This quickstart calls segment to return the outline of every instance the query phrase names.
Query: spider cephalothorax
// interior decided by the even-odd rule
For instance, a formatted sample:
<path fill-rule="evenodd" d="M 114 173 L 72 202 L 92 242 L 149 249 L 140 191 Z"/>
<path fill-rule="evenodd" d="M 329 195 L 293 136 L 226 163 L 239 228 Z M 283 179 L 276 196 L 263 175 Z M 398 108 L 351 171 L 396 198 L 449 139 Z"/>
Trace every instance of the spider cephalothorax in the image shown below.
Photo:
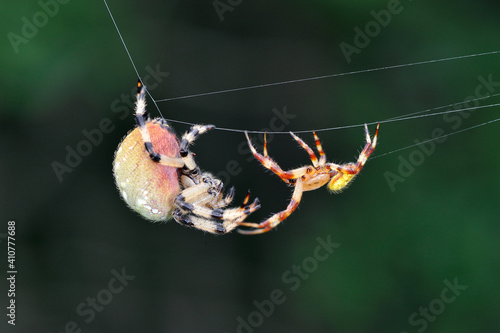
<path fill-rule="evenodd" d="M 125 202 L 134 210 L 147 219 L 154 221 L 165 221 L 172 218 L 181 224 L 203 230 L 211 233 L 222 234 L 232 231 L 251 213 L 261 207 L 257 198 L 248 206 L 249 192 L 239 208 L 226 208 L 232 201 L 234 194 L 234 188 L 230 188 L 227 195 L 223 195 L 223 183 L 209 173 L 201 171 L 194 161 L 193 155 L 188 148 L 200 135 L 213 128 L 213 125 L 195 125 L 179 140 L 165 120 L 158 118 L 151 121 L 146 114 L 145 89 L 139 80 L 135 115 L 137 126 L 123 140 L 116 151 L 113 167 L 116 184 Z"/>
<path fill-rule="evenodd" d="M 263 155 L 259 154 L 253 146 L 246 132 L 248 144 L 253 154 L 262 165 L 276 174 L 286 183 L 295 188 L 290 203 L 286 209 L 273 215 L 269 218 L 260 223 L 238 222 L 239 225 L 254 228 L 250 230 L 244 230 L 238 229 L 238 232 L 245 234 L 257 234 L 267 232 L 275 227 L 293 213 L 300 203 L 303 191 L 307 191 L 314 190 L 327 184 L 327 188 L 332 192 L 337 193 L 346 188 L 354 178 L 361 170 L 369 157 L 376 147 L 379 123 L 372 141 L 370 137 L 367 126 L 365 126 L 366 145 L 360 154 L 356 163 L 337 164 L 326 162 L 326 156 L 317 135 L 313 131 L 316 147 L 320 157 L 319 160 L 312 149 L 301 139 L 291 132 L 292 137 L 308 152 L 312 165 L 299 168 L 288 171 L 283 171 L 277 163 L 268 156 L 266 139 L 264 142 Z"/>

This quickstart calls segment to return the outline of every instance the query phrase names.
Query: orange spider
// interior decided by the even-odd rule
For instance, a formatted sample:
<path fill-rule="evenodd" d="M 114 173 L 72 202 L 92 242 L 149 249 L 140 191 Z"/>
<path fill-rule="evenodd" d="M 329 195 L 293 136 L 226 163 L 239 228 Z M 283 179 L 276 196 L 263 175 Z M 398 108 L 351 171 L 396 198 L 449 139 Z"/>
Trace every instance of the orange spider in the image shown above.
<path fill-rule="evenodd" d="M 258 234 L 267 232 L 275 227 L 293 213 L 299 205 L 303 192 L 317 189 L 328 183 L 327 189 L 337 194 L 344 189 L 360 172 L 369 157 L 376 147 L 379 124 L 377 126 L 373 141 L 370 137 L 367 126 L 365 123 L 366 145 L 360 154 L 356 163 L 337 164 L 326 162 L 326 157 L 318 137 L 313 131 L 317 150 L 320 157 L 319 161 L 312 149 L 302 140 L 290 131 L 292 136 L 308 153 L 313 165 L 302 167 L 288 171 L 283 171 L 277 163 L 268 156 L 266 136 L 264 136 L 264 146 L 263 151 L 264 155 L 259 154 L 253 146 L 246 131 L 245 133 L 250 149 L 257 160 L 266 168 L 272 171 L 286 183 L 295 187 L 292 197 L 289 204 L 286 209 L 273 215 L 269 218 L 260 223 L 242 222 L 237 222 L 241 226 L 253 228 L 249 230 L 237 230 L 243 234 Z"/>

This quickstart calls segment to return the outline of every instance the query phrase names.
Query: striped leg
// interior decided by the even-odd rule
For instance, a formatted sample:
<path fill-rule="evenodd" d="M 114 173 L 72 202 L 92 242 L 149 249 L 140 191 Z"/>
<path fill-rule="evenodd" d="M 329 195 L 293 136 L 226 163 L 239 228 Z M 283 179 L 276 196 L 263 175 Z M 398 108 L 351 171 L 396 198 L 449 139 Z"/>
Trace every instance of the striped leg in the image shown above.
<path fill-rule="evenodd" d="M 171 157 L 161 154 L 159 154 L 154 151 L 149 132 L 146 125 L 150 120 L 148 115 L 146 111 L 145 88 L 139 79 L 138 84 L 137 99 L 136 103 L 135 116 L 136 122 L 140 131 L 146 150 L 149 154 L 151 160 L 160 164 L 178 168 L 184 167 L 184 161 L 179 158 Z"/>
<path fill-rule="evenodd" d="M 264 156 L 258 153 L 253 145 L 250 140 L 247 132 L 245 130 L 245 135 L 247 139 L 248 144 L 255 158 L 266 168 L 272 171 L 286 183 L 290 183 L 290 179 L 296 178 L 296 174 L 292 172 L 288 171 L 283 171 L 279 165 L 275 161 L 268 157 L 267 150 L 267 143 L 266 136 L 264 136 L 265 140 L 264 145 Z"/>
<path fill-rule="evenodd" d="M 193 153 L 190 152 L 188 148 L 200 135 L 216 127 L 213 125 L 193 125 L 188 132 L 183 135 L 179 148 L 180 148 L 180 156 L 184 161 L 185 165 L 184 169 L 190 173 L 197 168 L 196 164 L 193 157 Z"/>
<path fill-rule="evenodd" d="M 377 142 L 377 138 L 380 124 L 377 124 L 376 131 L 372 141 L 370 137 L 366 123 L 365 125 L 366 144 L 364 148 L 360 154 L 356 163 L 349 163 L 341 165 L 330 163 L 332 170 L 336 170 L 338 173 L 329 181 L 328 186 L 329 189 L 334 192 L 338 192 L 345 188 L 354 178 L 361 170 L 374 150 L 376 146 Z"/>
<path fill-rule="evenodd" d="M 313 133 L 315 140 L 315 142 L 318 152 L 320 156 L 319 165 L 321 166 L 325 165 L 326 161 L 326 156 L 321 145 L 319 138 L 314 131 Z"/>
<path fill-rule="evenodd" d="M 223 200 L 222 197 L 222 190 L 220 194 L 220 195 L 214 198 L 211 203 L 207 203 L 209 207 L 218 208 L 223 208 L 229 205 L 232 201 L 234 197 L 235 189 L 234 187 L 231 187 L 228 192 L 225 198 Z"/>
<path fill-rule="evenodd" d="M 368 128 L 366 124 L 365 125 L 366 144 L 358 159 L 358 163 L 362 161 L 362 166 L 365 164 L 368 158 L 372 153 L 376 147 L 378 134 L 380 123 L 378 123 L 377 126 L 375 134 L 372 141 L 369 134 Z"/>
<path fill-rule="evenodd" d="M 379 128 L 379 123 L 377 126 L 375 134 L 372 141 L 369 134 L 368 129 L 366 123 L 365 126 L 366 143 L 364 148 L 360 154 L 356 163 L 353 168 L 352 163 L 346 167 L 341 165 L 338 169 L 340 171 L 352 174 L 358 174 L 367 161 L 367 160 L 372 153 L 376 147 Z"/>
<path fill-rule="evenodd" d="M 187 213 L 183 213 L 180 209 L 176 209 L 173 216 L 175 221 L 182 225 L 189 227 L 194 227 L 201 230 L 214 234 L 223 234 L 228 233 L 234 230 L 239 225 L 232 221 L 221 222 L 208 219 Z"/>
<path fill-rule="evenodd" d="M 264 233 L 269 231 L 274 228 L 294 212 L 300 203 L 303 191 L 303 184 L 301 178 L 297 178 L 294 191 L 291 199 L 289 204 L 286 209 L 280 212 L 273 215 L 266 220 L 260 223 L 241 222 L 237 223 L 241 226 L 255 228 L 250 230 L 246 230 L 238 229 L 237 231 L 242 234 L 251 235 Z"/>
<path fill-rule="evenodd" d="M 301 139 L 294 134 L 295 133 L 290 132 L 290 133 L 295 140 L 300 144 L 302 148 L 306 150 L 315 168 L 319 166 L 319 163 L 317 158 L 313 150 Z"/>
<path fill-rule="evenodd" d="M 212 209 L 206 206 L 206 202 L 212 200 L 212 195 L 208 194 L 209 185 L 203 183 L 187 189 L 175 198 L 175 204 L 179 207 L 174 212 L 174 218 L 177 222 L 213 233 L 227 233 L 238 227 L 238 223 L 242 221 L 251 213 L 260 208 L 260 204 L 257 198 L 252 204 L 247 205 L 249 199 L 250 193 L 248 193 L 240 207 L 225 210 L 220 208 Z M 233 195 L 231 191 L 223 202 L 229 201 L 228 197 Z"/>
<path fill-rule="evenodd" d="M 175 203 L 179 208 L 183 210 L 207 219 L 243 221 L 245 217 L 260 207 L 259 200 L 255 199 L 251 205 L 247 205 L 249 199 L 250 193 L 248 193 L 240 207 L 223 210 L 222 208 L 212 209 L 206 206 L 205 202 L 211 200 L 212 196 L 206 192 L 207 188 L 204 184 L 200 184 L 185 190 L 175 198 Z"/>

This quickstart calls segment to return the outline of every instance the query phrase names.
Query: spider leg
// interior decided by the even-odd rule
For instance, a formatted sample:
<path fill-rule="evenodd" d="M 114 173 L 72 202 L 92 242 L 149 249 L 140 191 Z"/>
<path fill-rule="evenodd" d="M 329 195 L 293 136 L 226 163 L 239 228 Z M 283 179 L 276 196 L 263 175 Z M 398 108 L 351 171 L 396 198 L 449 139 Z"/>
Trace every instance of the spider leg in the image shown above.
<path fill-rule="evenodd" d="M 320 156 L 319 164 L 320 166 L 324 166 L 326 162 L 326 156 L 324 152 L 318 136 L 317 136 L 315 132 L 313 132 L 314 137 L 315 141 L 316 147 Z"/>
<path fill-rule="evenodd" d="M 300 144 L 302 148 L 306 150 L 315 168 L 319 166 L 318 160 L 313 150 L 301 139 L 294 134 L 295 133 L 290 132 L 290 133 L 295 140 Z"/>
<path fill-rule="evenodd" d="M 354 168 L 346 168 L 345 172 L 356 174 L 360 172 L 360 171 L 367 161 L 367 160 L 374 150 L 376 146 L 377 142 L 378 133 L 380 124 L 377 124 L 377 126 L 375 134 L 372 141 L 369 134 L 368 129 L 366 123 L 365 125 L 366 144 L 364 148 L 360 154 Z"/>
<path fill-rule="evenodd" d="M 186 174 L 182 173 L 180 176 L 180 179 L 182 187 L 187 190 L 187 189 L 205 182 L 206 192 L 212 196 L 205 196 L 204 204 L 208 207 L 213 208 L 222 208 L 228 206 L 232 201 L 234 197 L 235 190 L 234 186 L 230 188 L 225 198 L 223 194 L 224 189 L 223 184 L 221 181 L 210 174 L 206 172 L 201 173 L 194 173 L 194 169 L 190 174 Z M 199 171 L 198 167 L 196 170 Z"/>
<path fill-rule="evenodd" d="M 228 205 L 234 196 L 234 188 L 231 188 L 226 198 L 222 199 L 222 188 L 218 189 L 214 189 L 210 183 L 204 182 L 184 189 L 174 200 L 174 203 L 180 208 L 186 211 L 189 211 L 207 218 L 221 218 L 221 212 L 225 211 L 220 209 Z"/>
<path fill-rule="evenodd" d="M 269 218 L 261 223 L 239 222 L 238 225 L 255 228 L 251 230 L 246 230 L 238 229 L 237 231 L 242 234 L 251 235 L 259 234 L 267 232 L 274 228 L 283 221 L 294 212 L 300 203 L 303 191 L 303 183 L 301 178 L 297 178 L 294 191 L 291 199 L 286 209 L 280 212 L 273 215 Z"/>
<path fill-rule="evenodd" d="M 218 221 L 211 220 L 186 213 L 183 213 L 180 209 L 176 209 L 173 214 L 174 220 L 180 224 L 190 227 L 194 227 L 201 230 L 214 234 L 223 234 L 228 233 L 235 229 L 238 225 L 230 221 L 225 224 L 221 223 Z"/>
<path fill-rule="evenodd" d="M 161 154 L 157 153 L 153 150 L 153 146 L 151 142 L 151 138 L 148 130 L 146 124 L 149 120 L 149 117 L 146 111 L 145 88 L 139 79 L 138 84 L 137 98 L 135 112 L 135 116 L 136 122 L 140 131 L 146 150 L 149 154 L 151 160 L 160 164 L 178 168 L 184 167 L 184 161 L 179 158 L 171 157 Z M 166 125 L 168 129 L 170 127 L 165 123 L 161 125 Z"/>
<path fill-rule="evenodd" d="M 365 129 L 366 143 L 364 148 L 361 152 L 356 163 L 349 163 L 341 165 L 330 163 L 332 169 L 337 171 L 337 174 L 334 175 L 328 184 L 328 187 L 331 191 L 336 192 L 340 191 L 346 187 L 354 178 L 361 170 L 376 147 L 379 128 L 379 124 L 377 124 L 376 131 L 372 141 L 370 137 L 367 126 L 365 123 Z"/>
<path fill-rule="evenodd" d="M 232 201 L 234 197 L 235 189 L 234 187 L 231 187 L 228 192 L 226 196 L 223 200 L 214 200 L 214 202 L 210 205 L 214 208 L 223 208 L 229 205 Z"/>
<path fill-rule="evenodd" d="M 267 134 L 265 131 L 264 136 L 264 142 L 263 151 L 264 157 L 268 158 L 267 143 Z M 247 138 L 248 140 L 248 135 Z"/>
<path fill-rule="evenodd" d="M 376 147 L 378 135 L 379 127 L 380 123 L 378 123 L 377 126 L 375 134 L 372 141 L 370 137 L 367 125 L 365 123 L 365 130 L 366 140 L 367 142 L 365 146 L 358 159 L 358 165 L 361 161 L 362 164 L 361 167 L 365 164 L 368 158 L 372 153 Z"/>
<path fill-rule="evenodd" d="M 208 202 L 212 201 L 216 194 L 212 192 L 211 184 L 204 182 L 184 189 L 175 197 L 174 202 L 178 207 L 184 210 L 192 211 L 194 206 L 205 206 Z"/>
<path fill-rule="evenodd" d="M 183 135 L 181 142 L 179 146 L 180 155 L 183 160 L 185 164 L 184 168 L 184 172 L 191 173 L 198 168 L 194 160 L 193 156 L 194 154 L 189 151 L 188 148 L 200 135 L 216 127 L 213 125 L 193 125 L 188 132 Z"/>
<path fill-rule="evenodd" d="M 256 198 L 252 204 L 247 205 L 250 196 L 250 192 L 248 192 L 241 206 L 237 208 L 233 208 L 224 210 L 220 208 L 214 209 L 209 208 L 202 204 L 206 199 L 202 196 L 205 195 L 208 188 L 206 184 L 199 184 L 184 191 L 173 200 L 178 207 L 174 212 L 173 216 L 176 221 L 182 224 L 204 230 L 208 232 L 220 234 L 229 232 L 238 227 L 238 223 L 242 221 L 251 213 L 260 208 L 259 200 Z"/>
<path fill-rule="evenodd" d="M 290 183 L 290 179 L 295 179 L 297 176 L 297 174 L 290 171 L 283 171 L 279 165 L 275 161 L 268 157 L 267 150 L 267 143 L 265 140 L 264 147 L 264 156 L 258 153 L 253 145 L 250 140 L 247 132 L 245 130 L 245 135 L 247 139 L 248 144 L 255 158 L 266 168 L 272 171 L 286 183 Z"/>

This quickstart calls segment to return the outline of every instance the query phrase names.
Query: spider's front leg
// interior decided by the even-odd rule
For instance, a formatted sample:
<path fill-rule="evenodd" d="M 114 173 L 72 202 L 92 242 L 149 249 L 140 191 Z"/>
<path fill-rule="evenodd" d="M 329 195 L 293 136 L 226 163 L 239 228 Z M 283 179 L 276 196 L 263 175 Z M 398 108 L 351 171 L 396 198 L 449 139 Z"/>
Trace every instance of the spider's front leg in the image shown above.
<path fill-rule="evenodd" d="M 184 173 L 198 172 L 196 164 L 193 157 L 193 153 L 190 152 L 188 148 L 199 136 L 199 135 L 203 134 L 209 130 L 216 128 L 214 125 L 193 125 L 188 132 L 183 135 L 181 142 L 179 146 L 179 150 L 181 158 L 183 159 L 185 164 L 184 168 Z"/>
<path fill-rule="evenodd" d="M 329 190 L 333 192 L 339 192 L 346 188 L 353 179 L 358 175 L 372 153 L 376 147 L 377 143 L 378 134 L 379 128 L 380 122 L 377 126 L 375 134 L 372 140 L 369 134 L 367 125 L 365 124 L 365 129 L 366 143 L 364 148 L 360 154 L 356 163 L 349 163 L 341 165 L 330 163 L 331 168 L 337 171 L 337 174 L 334 175 L 327 185 Z"/>
<path fill-rule="evenodd" d="M 146 110 L 145 87 L 139 79 L 137 87 L 137 96 L 135 112 L 135 117 L 145 148 L 149 155 L 150 159 L 154 162 L 164 165 L 179 168 L 183 167 L 185 164 L 183 160 L 179 158 L 167 156 L 167 155 L 157 153 L 153 148 L 151 137 L 148 127 L 149 117 Z M 167 146 L 172 147 L 177 146 L 177 140 L 173 134 L 169 137 L 172 141 L 163 143 Z M 156 119 L 162 127 L 171 133 L 173 133 L 168 124 L 162 120 Z"/>

